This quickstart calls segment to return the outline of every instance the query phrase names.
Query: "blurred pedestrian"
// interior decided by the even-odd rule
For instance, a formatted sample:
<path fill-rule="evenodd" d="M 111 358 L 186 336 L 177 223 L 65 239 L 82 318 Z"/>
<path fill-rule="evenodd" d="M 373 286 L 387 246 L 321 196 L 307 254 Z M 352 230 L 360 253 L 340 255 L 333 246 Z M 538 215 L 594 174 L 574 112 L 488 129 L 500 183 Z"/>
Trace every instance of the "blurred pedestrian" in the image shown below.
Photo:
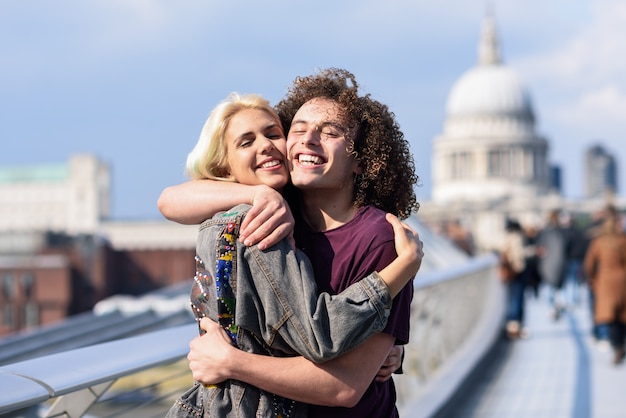
<path fill-rule="evenodd" d="M 614 215 L 608 215 L 603 223 L 601 234 L 592 240 L 584 260 L 584 271 L 595 297 L 594 310 L 594 319 L 599 329 L 601 334 L 608 335 L 610 343 L 614 351 L 614 364 L 620 364 L 624 357 L 624 341 L 626 329 L 626 236 L 623 231 L 620 218 Z"/>
<path fill-rule="evenodd" d="M 466 254 L 470 256 L 474 255 L 475 249 L 474 241 L 471 233 L 468 229 L 463 226 L 459 220 L 454 220 L 449 222 L 445 225 L 445 229 L 444 234 L 452 241 L 455 246 L 461 250 Z"/>
<path fill-rule="evenodd" d="M 574 223 L 570 214 L 563 214 L 560 218 L 560 222 L 564 232 L 566 245 L 565 250 L 565 273 L 563 289 L 566 303 L 568 307 L 574 307 L 580 305 L 581 295 L 581 286 L 583 279 L 582 265 L 587 248 L 589 244 L 589 240 L 585 232 Z"/>
<path fill-rule="evenodd" d="M 532 225 L 527 225 L 523 228 L 525 241 L 524 241 L 526 269 L 525 282 L 526 280 L 526 289 L 530 288 L 532 292 L 532 296 L 535 298 L 539 298 L 539 290 L 541 282 L 541 277 L 539 271 L 539 260 L 537 248 L 537 241 L 538 231 L 535 225 L 531 224 Z"/>
<path fill-rule="evenodd" d="M 500 273 L 502 281 L 507 285 L 506 329 L 507 338 L 514 339 L 521 338 L 527 335 L 526 331 L 523 327 L 524 319 L 524 300 L 526 283 L 525 276 L 526 269 L 525 238 L 521 225 L 515 220 L 510 219 L 506 221 L 504 242 L 500 254 Z"/>
<path fill-rule="evenodd" d="M 592 324 L 592 336 L 595 342 L 601 347 L 610 347 L 609 338 L 609 332 L 607 326 L 599 325 L 595 320 L 595 296 L 593 288 L 590 284 L 588 278 L 584 281 L 587 285 L 589 300 L 589 308 Z M 588 242 L 602 234 L 603 230 L 603 224 L 607 217 L 615 216 L 616 217 L 620 216 L 616 207 L 609 203 L 603 210 L 592 215 L 591 223 L 585 231 L 585 236 Z M 583 276 L 585 274 L 583 268 Z"/>
<path fill-rule="evenodd" d="M 539 232 L 537 244 L 538 246 L 539 262 L 538 266 L 540 275 L 547 292 L 548 302 L 551 308 L 551 314 L 554 320 L 558 320 L 563 312 L 564 308 L 564 304 L 561 292 L 564 280 L 565 274 L 566 240 L 565 234 L 559 223 L 559 210 L 554 210 L 550 212 L 546 226 Z"/>

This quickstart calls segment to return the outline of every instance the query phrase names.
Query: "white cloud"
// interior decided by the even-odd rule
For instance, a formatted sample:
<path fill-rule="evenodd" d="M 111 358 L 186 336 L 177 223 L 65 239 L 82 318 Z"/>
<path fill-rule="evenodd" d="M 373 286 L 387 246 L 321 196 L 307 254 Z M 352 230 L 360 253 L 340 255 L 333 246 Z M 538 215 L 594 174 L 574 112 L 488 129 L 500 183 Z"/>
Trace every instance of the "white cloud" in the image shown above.
<path fill-rule="evenodd" d="M 626 55 L 623 40 L 626 36 L 626 3 L 610 0 L 605 0 L 592 4 L 592 13 L 588 18 L 568 40 L 565 44 L 553 46 L 552 50 L 542 51 L 537 54 L 532 54 L 519 60 L 516 64 L 529 78 L 541 81 L 548 81 L 564 88 L 579 88 L 591 85 L 596 85 L 610 79 L 623 76 L 626 71 Z"/>
<path fill-rule="evenodd" d="M 516 55 L 511 65 L 518 70 L 529 86 L 543 130 L 551 141 L 552 158 L 564 165 L 566 178 L 566 191 L 570 196 L 580 193 L 582 170 L 581 163 L 584 150 L 593 143 L 601 143 L 614 153 L 622 164 L 626 163 L 626 148 L 623 143 L 626 122 L 626 50 L 623 39 L 626 39 L 626 3 L 620 0 L 595 0 L 589 2 L 564 24 L 562 15 L 556 12 L 560 9 L 555 7 L 550 16 L 541 16 L 534 28 L 546 42 L 535 48 L 530 48 L 522 55 Z M 525 39 L 522 32 L 512 36 L 520 42 Z M 567 4 L 562 4 L 561 12 L 568 9 Z M 530 22 L 528 16 L 521 18 Z M 626 173 L 623 166 L 619 172 Z"/>
<path fill-rule="evenodd" d="M 80 0 L 71 0 L 47 2 L 25 0 L 23 4 L 4 7 L 0 16 L 0 43 L 3 53 L 0 57 L 5 82 L 32 82 L 38 79 L 48 80 L 57 77 L 77 77 L 86 73 L 107 72 L 111 65 L 122 63 L 130 57 L 150 54 L 167 48 L 178 43 L 194 29 L 211 20 L 216 15 L 210 11 L 216 8 L 211 2 L 192 0 L 181 2 L 160 2 L 149 0 L 95 0 L 87 2 Z"/>
<path fill-rule="evenodd" d="M 624 134 L 626 126 L 626 93 L 617 85 L 613 84 L 593 91 L 586 92 L 573 103 L 564 103 L 553 112 L 555 120 L 562 126 L 560 141 L 555 147 L 556 156 L 561 158 L 562 163 L 572 159 L 580 159 L 584 151 L 590 146 L 596 144 L 601 144 L 617 157 L 622 175 L 620 182 L 625 178 L 626 148 L 624 144 Z M 575 171 L 569 174 L 575 175 Z"/>
<path fill-rule="evenodd" d="M 584 92 L 575 102 L 570 104 L 566 103 L 556 111 L 556 115 L 562 124 L 570 124 L 585 129 L 588 136 L 598 132 L 598 127 L 604 127 L 610 129 L 610 127 L 617 126 L 623 127 L 626 122 L 626 94 L 617 84 L 611 84 L 596 90 L 589 90 Z"/>

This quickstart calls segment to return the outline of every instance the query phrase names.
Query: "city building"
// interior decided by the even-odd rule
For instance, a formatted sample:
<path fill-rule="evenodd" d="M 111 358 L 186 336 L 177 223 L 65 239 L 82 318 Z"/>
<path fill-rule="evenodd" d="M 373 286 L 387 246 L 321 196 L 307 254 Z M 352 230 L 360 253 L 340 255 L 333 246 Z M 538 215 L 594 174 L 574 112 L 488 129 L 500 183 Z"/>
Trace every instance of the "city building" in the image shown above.
<path fill-rule="evenodd" d="M 611 185 L 608 175 L 615 175 L 615 168 L 605 153 L 596 152 L 592 163 L 588 166 L 593 175 L 587 174 L 602 191 L 583 201 L 570 201 L 561 195 L 561 169 L 550 163 L 549 140 L 537 132 L 536 125 L 537 116 L 533 107 L 530 92 L 514 69 L 504 64 L 501 54 L 495 20 L 488 15 L 483 22 L 481 35 L 479 39 L 477 64 L 461 75 L 452 87 L 447 100 L 443 133 L 434 138 L 432 162 L 432 200 L 422 203 L 418 216 L 427 224 L 445 233 L 451 225 L 465 229 L 479 250 L 490 251 L 500 248 L 507 218 L 514 218 L 527 227 L 541 228 L 551 210 L 561 209 L 576 215 L 588 216 L 603 209 L 607 203 L 615 204 L 614 197 L 607 201 L 605 190 Z"/>
<path fill-rule="evenodd" d="M 164 286 L 191 280 L 195 272 L 194 256 L 197 227 L 180 225 L 169 221 L 139 221 L 131 222 L 113 221 L 109 220 L 110 176 L 108 167 L 93 155 L 75 155 L 65 164 L 50 164 L 0 168 L 0 305 L 0 336 L 62 320 L 69 316 L 92 309 L 97 302 L 117 294 L 138 295 Z"/>
<path fill-rule="evenodd" d="M 487 18 L 484 23 L 478 51 L 478 64 L 462 75 L 452 88 L 447 101 L 446 116 L 443 134 L 435 138 L 433 147 L 432 200 L 439 205 L 455 201 L 472 201 L 497 200 L 513 195 L 529 198 L 546 195 L 550 190 L 550 173 L 548 159 L 548 141 L 536 133 L 535 126 L 535 115 L 530 96 L 526 88 L 514 70 L 504 65 L 501 58 L 493 19 Z"/>
<path fill-rule="evenodd" d="M 87 233 L 95 233 L 103 220 L 110 216 L 110 172 L 108 166 L 93 156 L 87 155 L 76 155 L 71 157 L 67 163 L 31 165 L 0 168 L 0 231 L 46 231 L 65 232 L 70 234 Z"/>
<path fill-rule="evenodd" d="M 611 196 L 617 193 L 617 164 L 614 156 L 607 151 L 602 145 L 596 144 L 588 149 L 585 154 L 585 185 L 587 198 L 599 198 L 607 196 Z"/>

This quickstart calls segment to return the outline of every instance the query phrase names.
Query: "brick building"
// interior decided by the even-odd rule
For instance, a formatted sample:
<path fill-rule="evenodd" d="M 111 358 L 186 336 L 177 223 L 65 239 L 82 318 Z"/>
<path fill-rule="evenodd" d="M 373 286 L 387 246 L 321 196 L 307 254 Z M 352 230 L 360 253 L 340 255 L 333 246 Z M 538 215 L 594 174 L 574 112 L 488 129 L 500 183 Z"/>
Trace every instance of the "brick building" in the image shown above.
<path fill-rule="evenodd" d="M 194 274 L 195 239 L 197 227 L 179 225 L 165 220 L 157 221 L 122 222 L 109 220 L 109 171 L 107 166 L 92 156 L 73 156 L 67 164 L 21 167 L 0 168 L 0 307 L 0 337 L 23 330 L 55 322 L 75 314 L 89 310 L 99 301 L 116 294 L 138 295 L 168 285 L 190 280 Z"/>

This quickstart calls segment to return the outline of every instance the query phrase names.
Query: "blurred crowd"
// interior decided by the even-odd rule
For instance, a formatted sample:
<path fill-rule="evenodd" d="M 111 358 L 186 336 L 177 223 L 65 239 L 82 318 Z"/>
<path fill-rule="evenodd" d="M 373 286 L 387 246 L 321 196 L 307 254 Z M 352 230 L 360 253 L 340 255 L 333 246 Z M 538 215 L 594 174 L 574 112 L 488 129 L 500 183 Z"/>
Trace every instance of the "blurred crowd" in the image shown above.
<path fill-rule="evenodd" d="M 524 325 L 524 301 L 527 293 L 539 298 L 541 293 L 548 303 L 549 315 L 557 322 L 566 310 L 579 307 L 582 297 L 588 297 L 593 323 L 592 336 L 600 347 L 612 348 L 614 354 L 613 361 L 617 365 L 624 360 L 624 344 L 626 325 L 626 235 L 624 231 L 623 215 L 613 206 L 609 205 L 592 217 L 575 219 L 568 213 L 558 210 L 552 211 L 541 228 L 530 225 L 523 225 L 513 219 L 507 220 L 505 238 L 500 251 L 500 275 L 508 289 L 508 300 L 505 331 L 510 339 L 524 338 L 529 334 Z"/>

